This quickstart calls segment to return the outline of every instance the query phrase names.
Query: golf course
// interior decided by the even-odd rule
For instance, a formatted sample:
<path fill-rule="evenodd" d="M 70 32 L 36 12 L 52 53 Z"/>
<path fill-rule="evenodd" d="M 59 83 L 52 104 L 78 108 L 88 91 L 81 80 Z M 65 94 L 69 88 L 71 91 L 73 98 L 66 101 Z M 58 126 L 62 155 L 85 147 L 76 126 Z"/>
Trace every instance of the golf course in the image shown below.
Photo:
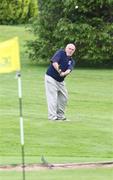
<path fill-rule="evenodd" d="M 47 105 L 45 92 L 44 77 L 49 63 L 33 63 L 28 57 L 28 50 L 26 47 L 26 42 L 35 37 L 27 29 L 24 25 L 20 26 L 10 26 L 0 25 L 0 42 L 10 39 L 17 36 L 19 40 L 21 69 L 22 91 L 22 107 L 24 126 L 24 135 L 25 143 L 24 147 L 25 153 L 25 165 L 32 165 L 37 164 L 43 166 L 42 157 L 50 164 L 85 163 L 113 162 L 113 69 L 79 68 L 77 66 L 65 80 L 69 95 L 69 100 L 66 109 L 66 117 L 71 121 L 58 121 L 56 122 L 48 120 L 47 109 Z M 22 169 L 17 169 L 11 170 L 7 168 L 1 168 L 3 167 L 21 165 L 22 161 L 21 153 L 20 132 L 19 111 L 18 88 L 18 84 L 16 75 L 16 72 L 0 74 L 0 180 L 22 180 Z M 73 168 L 49 168 L 26 170 L 26 180 L 113 180 L 113 166 L 100 167 L 96 166 L 92 167 L 88 166 L 89 167 Z"/>

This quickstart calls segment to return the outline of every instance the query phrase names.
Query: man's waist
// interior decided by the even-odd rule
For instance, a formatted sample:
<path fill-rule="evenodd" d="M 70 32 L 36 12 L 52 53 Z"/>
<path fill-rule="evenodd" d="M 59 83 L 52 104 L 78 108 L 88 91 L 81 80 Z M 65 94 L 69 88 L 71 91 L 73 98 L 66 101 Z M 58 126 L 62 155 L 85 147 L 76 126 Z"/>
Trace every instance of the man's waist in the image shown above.
<path fill-rule="evenodd" d="M 50 74 L 52 73 L 46 72 L 47 75 L 50 76 L 57 81 L 60 82 L 64 81 L 64 77 L 60 77 L 60 75 Z"/>

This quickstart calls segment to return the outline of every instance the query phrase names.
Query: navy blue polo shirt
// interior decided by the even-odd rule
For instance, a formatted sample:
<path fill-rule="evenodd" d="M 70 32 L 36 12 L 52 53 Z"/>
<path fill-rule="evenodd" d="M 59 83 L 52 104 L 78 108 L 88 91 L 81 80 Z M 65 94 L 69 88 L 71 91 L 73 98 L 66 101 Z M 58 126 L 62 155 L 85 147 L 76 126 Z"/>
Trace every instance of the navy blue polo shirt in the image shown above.
<path fill-rule="evenodd" d="M 59 68 L 63 71 L 61 72 L 64 72 L 69 69 L 72 71 L 73 68 L 75 64 L 74 59 L 73 61 L 72 57 L 67 56 L 65 51 L 62 49 L 61 49 L 57 51 L 51 59 L 51 63 L 47 70 L 46 74 L 50 76 L 59 82 L 65 81 L 64 80 L 65 76 L 63 77 L 61 77 L 57 71 L 53 66 L 52 64 L 53 62 L 57 62 L 59 64 Z"/>

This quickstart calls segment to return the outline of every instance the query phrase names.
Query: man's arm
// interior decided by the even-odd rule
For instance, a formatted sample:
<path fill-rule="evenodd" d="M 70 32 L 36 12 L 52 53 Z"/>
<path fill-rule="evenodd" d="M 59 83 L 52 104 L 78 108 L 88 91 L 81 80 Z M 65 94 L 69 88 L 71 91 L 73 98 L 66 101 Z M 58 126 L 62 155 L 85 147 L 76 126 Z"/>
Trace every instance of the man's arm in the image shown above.
<path fill-rule="evenodd" d="M 55 63 L 54 61 L 53 66 L 60 75 L 61 77 L 66 76 L 72 71 L 69 69 L 68 68 L 65 72 L 61 72 L 63 71 L 59 68 L 59 65 L 56 61 Z"/>
<path fill-rule="evenodd" d="M 53 66 L 60 75 L 61 73 L 61 69 L 59 68 L 59 64 L 57 62 L 53 62 L 52 64 Z"/>
<path fill-rule="evenodd" d="M 54 61 L 53 66 L 60 75 L 61 77 L 66 76 L 72 71 L 69 69 L 68 68 L 65 72 L 61 72 L 63 71 L 59 68 L 59 65 L 56 61 L 55 63 Z"/>
<path fill-rule="evenodd" d="M 61 77 L 66 76 L 69 74 L 70 74 L 71 70 L 69 69 L 68 68 L 65 72 L 61 72 L 60 75 Z"/>

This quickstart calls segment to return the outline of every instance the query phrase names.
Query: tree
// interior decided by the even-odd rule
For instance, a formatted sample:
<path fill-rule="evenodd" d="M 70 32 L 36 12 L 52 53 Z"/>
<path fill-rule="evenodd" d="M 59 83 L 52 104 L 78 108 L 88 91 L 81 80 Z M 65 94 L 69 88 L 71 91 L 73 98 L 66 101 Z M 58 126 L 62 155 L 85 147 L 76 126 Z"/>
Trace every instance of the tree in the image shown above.
<path fill-rule="evenodd" d="M 38 13 L 38 5 L 37 0 L 0 0 L 1 1 L 0 4 L 0 24 L 15 24 L 24 23 L 28 22 L 29 19 L 33 17 L 36 17 Z"/>
<path fill-rule="evenodd" d="M 92 66 L 96 65 L 109 66 L 113 65 L 113 25 L 113 0 L 91 0 L 87 1 L 79 0 L 40 0 L 39 3 L 40 11 L 38 19 L 34 20 L 32 23 L 32 32 L 38 37 L 34 40 L 29 42 L 28 46 L 30 50 L 30 56 L 34 60 L 38 60 L 42 59 L 46 60 L 51 57 L 53 53 L 57 48 L 61 48 L 65 46 L 69 42 L 75 42 L 77 47 L 76 59 L 79 59 L 79 65 L 92 65 Z"/>

